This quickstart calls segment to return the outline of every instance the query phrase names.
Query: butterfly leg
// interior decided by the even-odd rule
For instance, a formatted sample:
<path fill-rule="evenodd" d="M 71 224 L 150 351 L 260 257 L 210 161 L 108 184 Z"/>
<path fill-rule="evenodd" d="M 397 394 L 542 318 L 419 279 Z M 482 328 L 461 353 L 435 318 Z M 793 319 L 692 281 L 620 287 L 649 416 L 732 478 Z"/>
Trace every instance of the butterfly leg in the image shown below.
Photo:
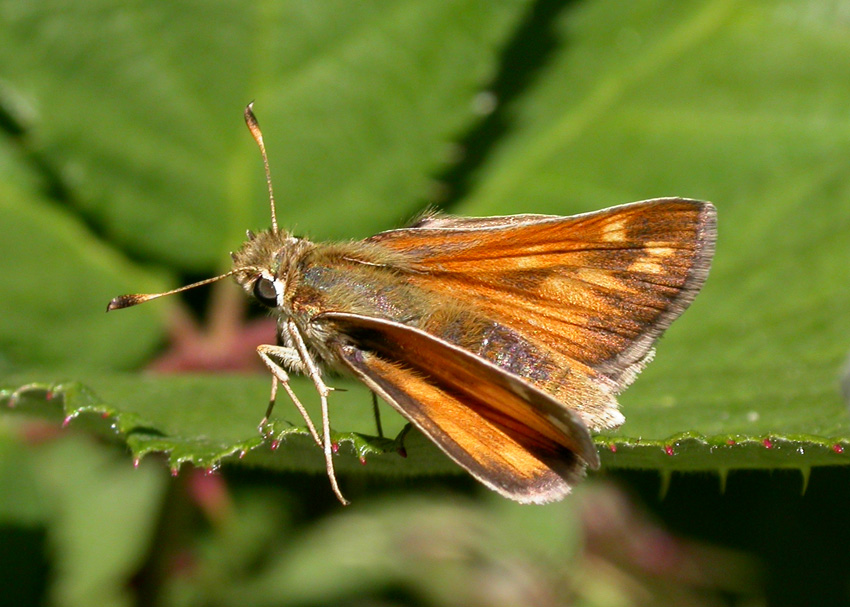
<path fill-rule="evenodd" d="M 376 425 L 376 429 L 379 437 L 383 438 L 384 436 L 381 420 L 377 397 L 376 392 L 371 392 L 373 411 L 374 416 Z"/>
<path fill-rule="evenodd" d="M 323 449 L 325 457 L 327 473 L 334 493 L 343 505 L 349 504 L 340 491 L 335 475 L 333 460 L 333 449 L 331 441 L 328 405 L 328 395 L 331 390 L 323 381 L 320 370 L 311 355 L 295 323 L 291 320 L 286 323 L 285 328 L 292 343 L 297 351 L 306 373 L 311 378 L 320 397 L 322 416 L 322 427 Z"/>
<path fill-rule="evenodd" d="M 258 354 L 272 374 L 272 387 L 269 405 L 266 414 L 260 424 L 261 434 L 265 425 L 269 420 L 275 401 L 278 385 L 282 385 L 290 398 L 297 408 L 304 419 L 311 434 L 318 446 L 322 447 L 322 442 L 315 427 L 306 410 L 289 384 L 289 376 L 278 361 L 286 363 L 291 361 L 293 356 L 298 357 L 297 351 L 291 348 L 269 345 L 260 345 L 257 349 Z M 297 359 L 300 365 L 300 358 Z"/>
<path fill-rule="evenodd" d="M 264 416 L 259 425 L 259 431 L 264 438 L 269 438 L 265 430 L 266 425 L 268 424 L 275 404 L 279 381 L 275 375 L 272 375 L 272 384 L 268 407 Z"/>

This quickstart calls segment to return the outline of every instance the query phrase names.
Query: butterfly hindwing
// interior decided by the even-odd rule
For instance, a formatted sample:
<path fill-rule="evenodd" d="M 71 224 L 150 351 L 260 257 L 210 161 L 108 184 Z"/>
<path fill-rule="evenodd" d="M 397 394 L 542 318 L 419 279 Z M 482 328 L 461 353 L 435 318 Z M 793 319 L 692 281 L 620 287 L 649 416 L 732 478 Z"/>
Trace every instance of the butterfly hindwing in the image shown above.
<path fill-rule="evenodd" d="M 513 499 L 529 502 L 544 502 L 562 498 L 582 475 L 585 465 L 598 466 L 598 455 L 588 432 L 580 417 L 547 394 L 525 381 L 476 356 L 420 330 L 387 320 L 342 313 L 325 313 L 320 316 L 321 322 L 330 323 L 347 338 L 336 347 L 341 362 L 368 386 L 399 411 L 453 459 L 486 485 Z"/>

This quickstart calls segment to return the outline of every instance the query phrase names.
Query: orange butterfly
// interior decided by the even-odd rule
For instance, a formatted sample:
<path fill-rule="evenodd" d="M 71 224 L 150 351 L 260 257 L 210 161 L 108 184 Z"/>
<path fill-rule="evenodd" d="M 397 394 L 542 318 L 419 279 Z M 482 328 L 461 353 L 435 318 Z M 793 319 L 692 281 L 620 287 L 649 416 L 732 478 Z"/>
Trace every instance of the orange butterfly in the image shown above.
<path fill-rule="evenodd" d="M 652 344 L 694 298 L 707 277 L 716 238 L 716 211 L 710 203 L 674 198 L 649 200 L 570 217 L 527 215 L 481 218 L 462 218 L 428 214 L 407 228 L 384 232 L 359 242 L 314 243 L 278 229 L 269 179 L 273 228 L 250 237 L 233 257 L 233 269 L 226 274 L 165 293 L 116 297 L 107 309 L 119 309 L 231 276 L 278 318 L 278 345 L 259 345 L 258 352 L 274 378 L 269 414 L 281 384 L 304 417 L 315 442 L 323 449 L 331 485 L 339 500 L 345 503 L 334 474 L 324 367 L 350 372 L 381 397 L 482 483 L 512 500 L 541 503 L 563 498 L 589 467 L 598 468 L 599 458 L 589 431 L 615 427 L 624 422 L 615 399 L 652 357 Z M 308 374 L 321 397 L 322 425 L 320 433 L 289 385 L 288 372 Z M 268 164 L 261 134 L 249 104 L 245 118 L 260 147 L 268 176 Z"/>

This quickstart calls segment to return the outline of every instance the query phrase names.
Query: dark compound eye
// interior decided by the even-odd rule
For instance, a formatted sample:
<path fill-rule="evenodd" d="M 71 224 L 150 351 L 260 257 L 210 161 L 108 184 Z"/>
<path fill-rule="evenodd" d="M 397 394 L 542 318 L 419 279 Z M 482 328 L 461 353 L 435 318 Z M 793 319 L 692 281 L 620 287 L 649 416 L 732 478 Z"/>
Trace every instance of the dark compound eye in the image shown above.
<path fill-rule="evenodd" d="M 258 301 L 264 305 L 269 307 L 273 307 L 277 306 L 277 294 L 274 283 L 269 279 L 261 277 L 255 283 L 253 289 L 253 294 Z"/>

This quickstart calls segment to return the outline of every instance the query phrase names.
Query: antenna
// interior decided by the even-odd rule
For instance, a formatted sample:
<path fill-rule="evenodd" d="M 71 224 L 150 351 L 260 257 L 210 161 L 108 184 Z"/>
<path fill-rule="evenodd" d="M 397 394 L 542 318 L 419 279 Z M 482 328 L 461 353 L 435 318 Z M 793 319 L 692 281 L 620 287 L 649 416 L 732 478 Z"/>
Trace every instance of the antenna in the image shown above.
<path fill-rule="evenodd" d="M 265 170 L 268 189 L 271 215 L 271 228 L 274 235 L 278 234 L 278 230 L 272 184 L 269 164 L 264 144 L 261 130 L 257 120 L 253 112 L 253 101 L 246 106 L 244 114 L 246 123 L 261 152 Z"/>
<path fill-rule="evenodd" d="M 134 306 L 156 298 L 167 296 L 212 283 L 240 272 L 251 271 L 260 271 L 260 269 L 251 266 L 235 268 L 224 274 L 165 292 L 152 294 L 133 294 L 123 295 L 113 298 L 107 306 L 107 312 L 114 310 L 126 308 Z"/>

